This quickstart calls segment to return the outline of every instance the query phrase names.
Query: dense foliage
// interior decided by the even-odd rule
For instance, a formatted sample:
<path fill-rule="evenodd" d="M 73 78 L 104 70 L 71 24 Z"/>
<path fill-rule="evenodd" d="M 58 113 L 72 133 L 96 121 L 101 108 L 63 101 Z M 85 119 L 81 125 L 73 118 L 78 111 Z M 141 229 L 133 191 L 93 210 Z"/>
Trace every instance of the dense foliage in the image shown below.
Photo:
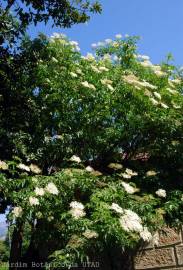
<path fill-rule="evenodd" d="M 23 0 L 19 1 L 15 0 L 4 0 L 0 2 L 0 10 L 3 10 L 4 15 L 11 11 L 16 19 L 20 22 L 21 28 L 25 28 L 32 23 L 36 24 L 39 22 L 43 22 L 47 23 L 50 18 L 52 18 L 53 23 L 57 26 L 65 27 L 69 27 L 74 24 L 80 23 L 84 23 L 90 19 L 90 14 L 95 13 L 101 13 L 101 6 L 98 1 L 78 0 L 71 1 L 67 0 L 38 0 L 40 1 L 34 0 Z"/>
<path fill-rule="evenodd" d="M 109 40 L 92 45 L 96 50 L 95 55 L 82 56 L 79 51 L 78 43 L 60 34 L 55 34 L 49 39 L 43 36 L 32 42 L 26 39 L 21 46 L 19 55 L 14 61 L 10 76 L 3 79 L 8 90 L 1 93 L 1 135 L 0 170 L 1 210 L 9 209 L 8 218 L 14 231 L 12 238 L 12 249 L 17 234 L 23 236 L 23 251 L 16 252 L 16 260 L 30 260 L 30 250 L 34 249 L 40 261 L 51 261 L 56 264 L 64 263 L 70 266 L 74 263 L 82 261 L 112 247 L 127 249 L 135 248 L 139 243 L 152 241 L 158 245 L 157 230 L 166 224 L 177 225 L 181 224 L 183 219 L 183 196 L 182 168 L 183 156 L 182 73 L 167 61 L 159 65 L 153 65 L 147 56 L 138 55 L 136 49 L 136 37 L 123 37 L 117 35 L 115 41 Z M 20 61 L 23 65 L 14 65 Z"/>

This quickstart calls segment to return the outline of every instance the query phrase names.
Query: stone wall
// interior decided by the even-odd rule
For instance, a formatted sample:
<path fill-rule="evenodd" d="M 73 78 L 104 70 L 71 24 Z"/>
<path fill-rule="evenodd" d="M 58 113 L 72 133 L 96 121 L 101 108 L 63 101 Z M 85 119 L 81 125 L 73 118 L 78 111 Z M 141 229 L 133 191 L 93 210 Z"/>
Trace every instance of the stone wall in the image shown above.
<path fill-rule="evenodd" d="M 171 228 L 165 228 L 164 230 L 159 233 L 160 240 L 159 243 L 158 247 L 154 247 L 150 244 L 139 251 L 135 259 L 135 269 L 138 270 L 147 270 L 145 269 L 154 270 L 166 269 L 169 270 L 183 270 L 183 232 L 181 229 L 179 232 Z"/>

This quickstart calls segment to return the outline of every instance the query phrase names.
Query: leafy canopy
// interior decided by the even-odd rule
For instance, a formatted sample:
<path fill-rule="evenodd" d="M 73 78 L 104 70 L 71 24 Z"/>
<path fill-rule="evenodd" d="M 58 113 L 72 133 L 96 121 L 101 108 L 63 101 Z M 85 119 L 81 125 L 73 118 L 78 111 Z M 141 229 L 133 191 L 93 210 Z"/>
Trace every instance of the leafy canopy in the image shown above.
<path fill-rule="evenodd" d="M 147 56 L 138 55 L 136 49 L 137 36 L 121 38 L 118 34 L 114 41 L 109 39 L 96 46 L 96 55 L 81 56 L 77 41 L 71 41 L 62 34 L 55 34 L 50 38 L 42 37 L 32 42 L 27 40 L 23 43 L 18 58 L 13 59 L 14 63 L 23 63 L 16 72 L 16 80 L 4 76 L 5 82 L 10 86 L 9 91 L 2 92 L 1 102 L 2 110 L 1 133 L 2 139 L 0 187 L 3 204 L 2 211 L 8 206 L 10 210 L 8 217 L 13 227 L 23 227 L 30 226 L 30 245 L 46 250 L 44 259 L 48 262 L 48 258 L 56 263 L 64 262 L 71 266 L 73 262 L 80 262 L 92 254 L 93 250 L 99 251 L 111 248 L 111 242 L 114 247 L 133 248 L 141 242 L 157 241 L 156 230 L 167 224 L 180 225 L 183 219 L 182 205 L 183 177 L 182 165 L 183 159 L 182 72 L 166 61 L 159 65 L 153 65 Z"/>

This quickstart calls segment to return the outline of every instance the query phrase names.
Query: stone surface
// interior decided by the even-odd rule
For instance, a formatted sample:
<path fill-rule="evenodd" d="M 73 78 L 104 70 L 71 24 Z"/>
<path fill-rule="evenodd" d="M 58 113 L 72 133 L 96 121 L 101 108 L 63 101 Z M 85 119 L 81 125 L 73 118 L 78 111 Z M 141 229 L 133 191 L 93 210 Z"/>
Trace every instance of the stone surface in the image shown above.
<path fill-rule="evenodd" d="M 176 246 L 176 251 L 178 262 L 179 265 L 183 265 L 183 243 L 182 245 Z"/>
<path fill-rule="evenodd" d="M 154 249 L 144 250 L 137 255 L 135 259 L 135 269 L 152 269 L 157 268 L 161 269 L 163 267 L 167 267 L 176 266 L 176 262 L 174 252 L 174 248 L 172 247 L 168 247 L 170 248 Z"/>
<path fill-rule="evenodd" d="M 167 227 L 163 229 L 159 234 L 160 238 L 159 242 L 159 246 L 171 245 L 181 243 L 181 233 L 172 228 Z"/>
<path fill-rule="evenodd" d="M 182 242 L 181 232 L 179 232 L 172 228 L 166 227 L 160 232 L 159 233 L 159 243 L 158 247 L 168 246 L 170 245 L 181 244 Z M 144 246 L 143 249 L 145 249 L 154 248 L 153 244 L 151 241 L 150 243 Z"/>

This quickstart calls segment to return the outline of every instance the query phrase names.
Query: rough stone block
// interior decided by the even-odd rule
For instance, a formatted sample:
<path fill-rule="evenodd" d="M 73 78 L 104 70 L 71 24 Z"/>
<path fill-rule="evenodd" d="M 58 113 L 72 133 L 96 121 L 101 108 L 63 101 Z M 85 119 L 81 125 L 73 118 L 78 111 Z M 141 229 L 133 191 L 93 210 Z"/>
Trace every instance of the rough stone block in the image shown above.
<path fill-rule="evenodd" d="M 181 236 L 181 232 L 179 232 L 172 228 L 166 227 L 161 231 L 159 233 L 159 243 L 158 247 L 167 246 L 172 245 L 181 244 L 182 240 Z M 145 246 L 142 247 L 142 249 L 145 249 L 154 248 L 153 243 L 150 242 L 150 243 Z"/>
<path fill-rule="evenodd" d="M 152 269 L 156 268 L 167 267 L 176 266 L 176 262 L 174 252 L 173 246 L 168 248 L 156 249 L 149 250 L 145 250 L 141 252 L 136 256 L 135 261 L 135 269 Z"/>
<path fill-rule="evenodd" d="M 183 265 L 183 245 L 178 245 L 180 246 L 176 246 L 176 251 L 178 262 L 179 265 Z"/>

